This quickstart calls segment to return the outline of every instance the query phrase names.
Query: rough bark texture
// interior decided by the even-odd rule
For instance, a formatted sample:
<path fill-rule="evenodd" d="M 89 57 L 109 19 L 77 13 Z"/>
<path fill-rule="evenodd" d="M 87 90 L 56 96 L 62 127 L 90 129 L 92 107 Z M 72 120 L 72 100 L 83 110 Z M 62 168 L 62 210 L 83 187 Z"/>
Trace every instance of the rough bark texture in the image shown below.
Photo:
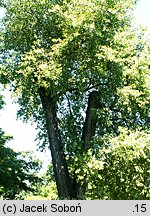
<path fill-rule="evenodd" d="M 67 165 L 64 154 L 63 147 L 59 130 L 58 126 L 58 122 L 56 112 L 56 103 L 48 92 L 46 92 L 44 88 L 40 87 L 39 92 L 43 108 L 45 113 L 46 123 L 47 130 L 50 144 L 50 148 L 52 157 L 53 166 L 55 177 L 58 193 L 59 197 L 72 199 L 76 197 L 75 191 L 74 191 L 69 174 Z"/>
<path fill-rule="evenodd" d="M 85 151 L 92 147 L 91 140 L 91 138 L 95 135 L 97 119 L 98 118 L 97 111 L 97 110 L 100 106 L 99 97 L 99 93 L 96 91 L 94 91 L 89 94 L 88 103 L 86 114 L 86 117 L 83 128 L 83 132 L 82 137 L 84 148 Z"/>

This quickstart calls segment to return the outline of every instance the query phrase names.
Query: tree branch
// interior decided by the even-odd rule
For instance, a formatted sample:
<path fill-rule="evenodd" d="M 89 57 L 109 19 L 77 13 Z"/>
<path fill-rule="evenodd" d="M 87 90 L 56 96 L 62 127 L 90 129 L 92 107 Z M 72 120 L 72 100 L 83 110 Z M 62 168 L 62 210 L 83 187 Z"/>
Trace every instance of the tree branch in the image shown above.
<path fill-rule="evenodd" d="M 98 91 L 93 91 L 91 92 L 90 92 L 88 100 L 88 105 L 86 113 L 86 116 L 83 128 L 82 138 L 84 146 L 84 150 L 87 150 L 92 147 L 90 142 L 92 137 L 95 135 L 97 119 L 98 117 L 97 113 L 97 109 L 101 107 L 100 100 L 100 95 Z"/>

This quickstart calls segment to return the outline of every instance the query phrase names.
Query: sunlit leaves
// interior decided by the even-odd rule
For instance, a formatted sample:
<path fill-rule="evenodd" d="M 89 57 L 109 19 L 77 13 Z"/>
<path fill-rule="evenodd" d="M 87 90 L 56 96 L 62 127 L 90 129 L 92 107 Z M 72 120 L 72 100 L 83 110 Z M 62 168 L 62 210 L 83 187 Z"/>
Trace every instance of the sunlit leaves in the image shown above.
<path fill-rule="evenodd" d="M 95 178 L 91 185 L 91 176 L 90 174 L 89 185 L 87 191 L 87 197 L 91 198 L 92 195 L 93 198 L 100 199 L 149 199 L 150 195 L 150 186 L 149 188 L 150 180 L 149 170 L 150 162 L 150 134 L 139 130 L 133 131 L 132 132 L 124 128 L 120 128 L 120 134 L 118 137 L 112 138 L 107 142 L 108 147 L 101 149 L 97 155 L 100 161 L 104 164 L 102 170 L 99 170 L 98 173 L 101 178 L 98 177 L 96 172 L 94 172 Z M 95 185 L 95 187 L 92 186 Z"/>
<path fill-rule="evenodd" d="M 149 39 L 143 29 L 138 30 L 132 26 L 132 11 L 137 1 L 135 0 L 83 0 L 79 1 L 75 0 L 67 1 L 31 0 L 11 1 L 7 1 L 6 14 L 4 22 L 5 31 L 3 35 L 5 47 L 2 70 L 3 82 L 9 82 L 20 106 L 19 116 L 23 116 L 25 120 L 31 119 L 37 122 L 42 132 L 38 134 L 41 140 L 45 135 L 45 121 L 38 90 L 42 87 L 57 104 L 57 117 L 60 119 L 58 123 L 60 128 L 64 151 L 67 155 L 67 160 L 69 167 L 70 175 L 76 174 L 78 179 L 82 184 L 85 176 L 89 182 L 93 182 L 94 189 L 102 177 L 101 171 L 108 161 L 100 161 L 92 155 L 107 144 L 108 138 L 110 134 L 115 137 L 121 133 L 120 125 L 129 129 L 134 129 L 140 126 L 143 129 L 149 130 L 150 124 L 150 115 L 149 111 L 150 95 L 150 68 L 149 70 L 150 52 Z M 96 111 L 98 116 L 97 120 L 95 136 L 93 138 L 93 149 L 83 155 L 82 142 L 82 132 L 86 113 L 88 97 L 91 91 L 97 91 L 99 95 L 98 109 Z M 115 185 L 118 178 L 121 183 L 125 181 L 121 165 L 117 158 L 119 155 L 120 161 L 124 157 L 133 158 L 126 140 L 123 140 L 123 145 L 118 145 L 114 152 L 114 144 L 111 150 L 112 154 L 112 162 L 117 165 L 113 168 L 119 177 L 114 181 Z M 132 169 L 127 160 L 124 167 L 134 172 L 142 172 L 139 164 Z M 141 153 L 135 146 L 131 146 L 135 148 L 137 159 Z M 108 173 L 109 179 L 113 176 L 112 172 L 108 169 Z M 126 134 L 128 141 L 133 144 L 130 136 Z M 116 195 L 105 194 L 105 197 L 115 197 Z M 93 198 L 99 196 L 99 194 L 93 194 Z M 92 190 L 92 183 L 87 186 Z M 117 143 L 120 138 L 120 134 L 119 138 L 114 138 Z M 136 185 L 141 185 L 141 179 Z M 130 182 L 130 177 L 126 182 Z M 110 153 L 107 148 L 108 156 Z"/>

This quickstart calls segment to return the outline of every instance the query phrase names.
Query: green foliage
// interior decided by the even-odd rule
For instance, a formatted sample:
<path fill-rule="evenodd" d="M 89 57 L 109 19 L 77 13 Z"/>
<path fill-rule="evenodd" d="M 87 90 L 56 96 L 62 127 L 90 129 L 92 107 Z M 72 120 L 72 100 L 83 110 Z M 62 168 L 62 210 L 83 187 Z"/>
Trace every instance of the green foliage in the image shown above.
<path fill-rule="evenodd" d="M 57 188 L 56 190 L 56 185 L 54 177 L 53 169 L 52 164 L 50 164 L 47 169 L 46 173 L 42 175 L 41 179 L 41 183 L 40 181 L 36 186 L 36 191 L 29 193 L 25 196 L 25 200 L 54 200 L 58 199 Z"/>
<path fill-rule="evenodd" d="M 91 173 L 88 177 L 88 188 L 86 194 L 86 199 L 103 199 L 124 200 L 122 199 L 131 200 L 141 200 L 150 199 L 150 144 L 150 134 L 142 131 L 138 130 L 131 132 L 124 128 L 120 128 L 120 135 L 116 137 L 111 137 L 107 142 L 107 146 L 102 149 L 97 153 L 94 165 L 91 159 L 90 167 L 87 163 L 87 169 L 92 168 Z M 99 163 L 104 166 L 94 167 Z"/>
<path fill-rule="evenodd" d="M 5 146 L 7 142 L 12 139 L 12 136 L 5 135 L 5 134 L 0 127 L 0 195 L 1 199 L 17 199 L 22 198 L 26 192 L 35 190 L 35 186 L 40 180 L 40 179 L 36 173 L 40 171 L 41 165 L 40 161 L 33 157 L 33 154 L 30 152 L 16 152 L 14 151 L 10 148 Z M 1 108 L 2 108 L 4 103 L 1 96 L 0 103 Z"/>
<path fill-rule="evenodd" d="M 6 199 L 14 199 L 21 198 L 22 192 L 34 191 L 35 189 L 35 185 L 40 179 L 37 175 L 38 170 L 39 172 L 40 166 L 40 162 L 37 160 L 33 159 L 33 157 L 31 153 L 23 152 L 15 152 L 11 149 L 1 144 L 0 147 L 0 194 L 1 198 Z M 3 132 L 0 133 L 1 140 L 7 140 L 10 138 L 8 137 L 3 135 Z"/>
<path fill-rule="evenodd" d="M 69 170 L 71 177 L 76 176 L 78 182 L 82 185 L 88 183 L 88 188 L 86 194 L 86 198 L 125 199 L 149 198 L 148 185 L 145 179 L 148 174 L 148 168 L 143 169 L 143 162 L 147 167 L 149 161 L 140 153 L 143 151 L 147 159 L 149 156 L 149 148 L 147 145 L 146 135 L 142 134 L 142 140 L 146 147 L 139 142 L 140 139 L 136 132 L 130 132 L 138 127 L 148 132 L 150 128 L 150 112 L 149 108 L 150 100 L 150 71 L 149 67 L 150 55 L 150 46 L 149 39 L 144 30 L 136 28 L 132 26 L 132 11 L 137 1 L 135 0 L 83 0 L 79 1 L 75 0 L 66 1 L 32 0 L 5 0 L 6 10 L 6 15 L 3 21 L 4 29 L 3 33 L 4 49 L 1 67 L 2 83 L 9 83 L 20 106 L 18 116 L 26 120 L 31 119 L 37 122 L 40 130 L 38 139 L 45 141 L 41 148 L 45 148 L 47 141 L 47 137 L 45 127 L 45 121 L 39 95 L 39 89 L 44 88 L 57 104 L 57 116 L 59 120 L 58 124 L 60 129 L 64 152 L 66 153 Z M 100 100 L 97 111 L 98 117 L 95 135 L 92 141 L 93 145 L 91 150 L 87 153 L 82 151 L 82 131 L 84 124 L 88 98 L 91 91 L 95 91 L 99 92 Z M 127 128 L 130 134 L 123 139 L 124 135 L 120 130 L 120 126 Z M 132 134 L 135 138 L 135 146 L 131 139 Z M 109 140 L 110 135 L 117 138 Z M 99 150 L 102 158 L 98 157 Z M 133 155 L 132 147 L 136 153 Z M 109 143 L 110 147 L 106 148 Z M 129 141 L 129 145 L 125 142 Z"/>
<path fill-rule="evenodd" d="M 50 182 L 49 185 L 45 185 L 37 187 L 37 192 L 35 193 L 29 193 L 25 196 L 25 200 L 54 200 L 58 199 L 57 191 L 56 187 L 56 183 L 53 181 L 54 182 Z"/>
<path fill-rule="evenodd" d="M 105 140 L 105 146 L 99 150 L 94 154 L 93 150 L 89 150 L 82 158 L 76 158 L 74 165 L 70 166 L 70 172 L 73 173 L 72 169 L 76 168 L 75 173 L 77 177 L 77 181 L 79 182 L 83 180 L 86 175 L 87 186 L 85 196 L 81 199 L 92 199 L 131 200 L 149 200 L 150 196 L 150 172 L 149 168 L 150 164 L 150 134 L 139 130 L 133 131 L 132 132 L 124 128 L 120 128 L 120 135 L 115 137 L 110 137 Z M 25 199 L 33 200 L 44 199 L 46 200 L 57 199 L 56 184 L 54 184 L 52 167 L 51 164 L 45 176 L 43 174 L 43 180 L 37 188 L 38 188 L 36 192 L 26 196 Z"/>
<path fill-rule="evenodd" d="M 22 1 L 9 1 L 6 10 L 6 15 L 3 22 L 5 27 L 4 37 L 5 51 L 3 62 L 2 74 L 7 80 L 11 80 L 11 86 L 20 105 L 20 109 L 18 115 L 26 120 L 30 118 L 38 123 L 41 130 L 41 138 L 46 137 L 46 132 L 43 133 L 45 125 L 43 120 L 41 104 L 38 93 L 38 88 L 43 87 L 51 93 L 57 102 L 59 110 L 58 115 L 60 118 L 60 126 L 67 153 L 70 153 L 80 147 L 81 134 L 84 121 L 83 113 L 85 113 L 87 101 L 87 97 L 90 91 L 95 90 L 99 91 L 101 95 L 101 104 L 102 108 L 99 112 L 99 119 L 97 127 L 97 133 L 102 136 L 106 133 L 118 133 L 118 126 L 123 126 L 134 129 L 137 125 L 148 128 L 150 120 L 149 115 L 149 70 L 147 63 L 150 59 L 149 54 L 149 44 L 144 32 L 133 28 L 131 24 L 131 16 L 133 7 L 136 1 L 100 1 L 64 1 L 62 5 L 60 1 L 28 1 L 24 0 Z"/>

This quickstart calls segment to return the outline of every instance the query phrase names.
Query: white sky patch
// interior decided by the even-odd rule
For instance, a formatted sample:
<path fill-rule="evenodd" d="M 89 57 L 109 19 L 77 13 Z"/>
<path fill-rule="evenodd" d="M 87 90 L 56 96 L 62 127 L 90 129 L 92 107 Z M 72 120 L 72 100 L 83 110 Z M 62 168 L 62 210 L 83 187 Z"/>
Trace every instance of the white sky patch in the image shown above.
<path fill-rule="evenodd" d="M 25 150 L 35 150 L 35 146 L 33 145 L 31 147 L 31 140 L 33 144 L 36 134 L 34 126 L 30 126 L 32 125 L 30 123 L 26 124 L 23 124 L 21 120 L 17 120 L 16 117 L 16 112 L 18 109 L 18 105 L 13 103 L 12 104 L 11 94 L 10 92 L 6 90 L 4 93 L 4 100 L 6 104 L 2 110 L 0 112 L 0 126 L 7 134 L 12 135 L 13 135 L 14 139 L 7 144 L 10 146 L 12 145 L 12 148 L 15 150 L 20 150 L 18 151 Z M 17 142 L 19 144 L 16 144 L 16 140 Z M 31 139 L 32 136 L 32 141 Z"/>
<path fill-rule="evenodd" d="M 33 151 L 37 157 L 38 158 L 43 162 L 43 170 L 45 171 L 47 166 L 51 160 L 50 151 L 46 152 L 43 152 L 37 151 L 37 144 L 35 141 L 36 136 L 37 132 L 35 129 L 37 125 L 29 123 L 27 124 L 23 123 L 21 120 L 17 120 L 16 115 L 16 113 L 18 109 L 18 105 L 14 103 L 11 97 L 11 93 L 7 90 L 5 90 L 4 95 L 4 100 L 6 104 L 2 110 L 0 110 L 0 127 L 6 134 L 7 135 L 11 135 L 13 136 L 13 140 L 9 141 L 6 145 L 11 148 L 15 151 Z"/>
<path fill-rule="evenodd" d="M 6 11 L 4 8 L 0 7 L 0 19 L 2 19 L 5 14 L 5 10 Z"/>
<path fill-rule="evenodd" d="M 150 32 L 150 0 L 139 0 L 139 1 L 136 8 L 135 13 L 136 23 L 147 27 Z"/>

